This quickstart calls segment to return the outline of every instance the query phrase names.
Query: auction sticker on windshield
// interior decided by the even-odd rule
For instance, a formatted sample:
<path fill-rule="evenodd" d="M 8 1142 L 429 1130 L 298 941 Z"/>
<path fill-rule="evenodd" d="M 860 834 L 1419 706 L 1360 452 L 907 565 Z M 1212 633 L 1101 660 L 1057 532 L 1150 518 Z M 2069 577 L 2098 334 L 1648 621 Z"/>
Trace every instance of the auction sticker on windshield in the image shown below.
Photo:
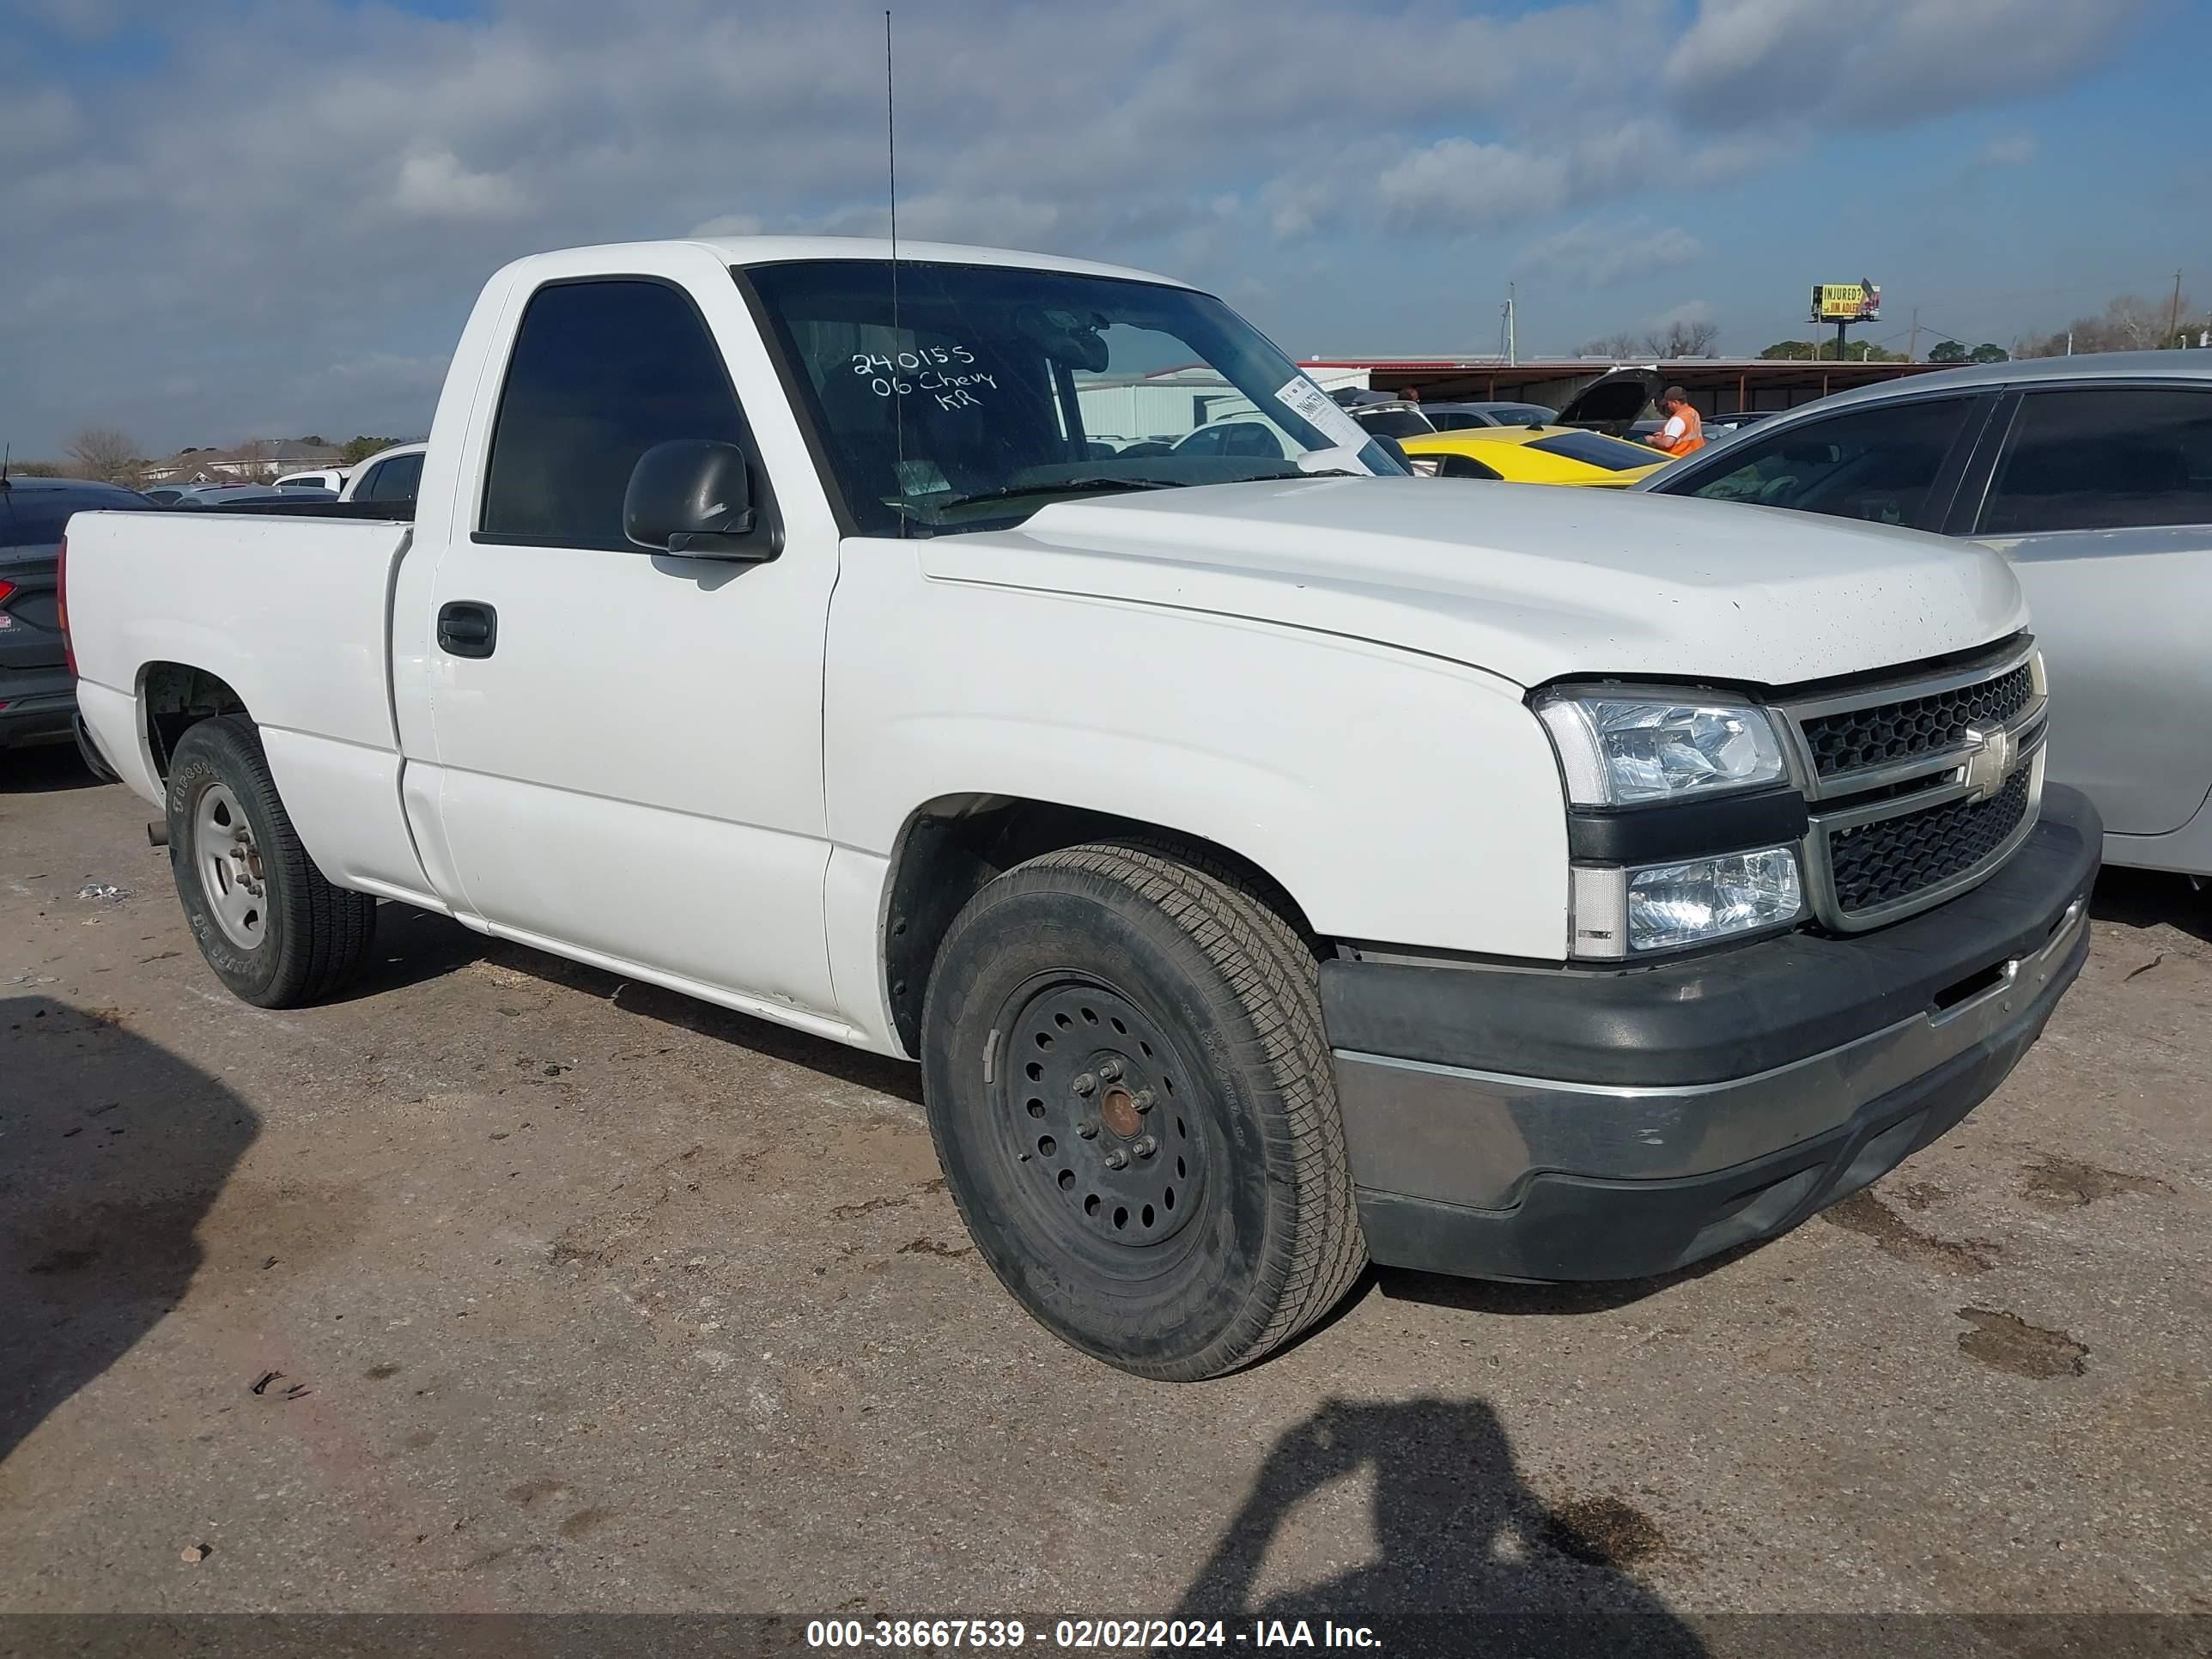
<path fill-rule="evenodd" d="M 1318 428 L 1335 444 L 1357 452 L 1368 442 L 1370 435 L 1310 380 L 1300 374 L 1285 384 L 1275 394 L 1280 403 Z"/>

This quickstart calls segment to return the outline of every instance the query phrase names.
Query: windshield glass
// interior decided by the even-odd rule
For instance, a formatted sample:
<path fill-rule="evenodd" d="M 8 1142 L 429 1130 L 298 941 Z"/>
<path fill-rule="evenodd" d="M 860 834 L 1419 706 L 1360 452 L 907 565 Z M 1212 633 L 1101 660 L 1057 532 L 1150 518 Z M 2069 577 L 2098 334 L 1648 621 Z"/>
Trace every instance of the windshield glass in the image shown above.
<path fill-rule="evenodd" d="M 1576 431 L 1531 440 L 1528 447 L 1618 472 L 1653 465 L 1668 458 L 1652 448 L 1598 434 Z"/>
<path fill-rule="evenodd" d="M 1003 526 L 1066 496 L 1300 476 L 1298 458 L 1321 449 L 1348 450 L 1334 469 L 1396 475 L 1404 470 L 1275 348 L 1217 299 L 1164 284 L 1018 268 L 901 260 L 893 327 L 892 265 L 875 259 L 802 261 L 743 269 L 818 434 L 831 481 L 861 534 L 930 534 Z"/>

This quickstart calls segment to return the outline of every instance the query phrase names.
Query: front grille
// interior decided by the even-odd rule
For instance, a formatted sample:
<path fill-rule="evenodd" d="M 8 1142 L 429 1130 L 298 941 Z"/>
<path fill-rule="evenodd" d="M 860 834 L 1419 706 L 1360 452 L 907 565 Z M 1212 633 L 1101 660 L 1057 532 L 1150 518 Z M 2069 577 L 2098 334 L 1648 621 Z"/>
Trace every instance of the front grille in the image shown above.
<path fill-rule="evenodd" d="M 1838 907 L 1845 915 L 1870 911 L 1905 899 L 1972 869 L 1996 853 L 2020 826 L 2028 808 L 2033 764 L 2018 767 L 1997 794 L 1984 801 L 1957 800 L 1831 834 L 1829 856 Z"/>
<path fill-rule="evenodd" d="M 2005 674 L 1978 684 L 1869 707 L 1807 718 L 1802 726 L 1817 776 L 1824 780 L 1962 744 L 1968 726 L 2008 723 L 2027 707 L 2033 694 L 2030 669 L 2024 665 Z"/>

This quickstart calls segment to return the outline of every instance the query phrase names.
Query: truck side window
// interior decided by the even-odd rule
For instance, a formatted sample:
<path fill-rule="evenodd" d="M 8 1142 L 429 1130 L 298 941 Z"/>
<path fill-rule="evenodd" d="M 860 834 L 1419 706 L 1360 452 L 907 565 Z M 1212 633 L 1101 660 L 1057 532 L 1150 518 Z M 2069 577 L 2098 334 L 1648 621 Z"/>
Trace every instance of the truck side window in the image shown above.
<path fill-rule="evenodd" d="M 356 495 L 356 499 L 386 501 L 413 501 L 417 494 L 423 456 L 419 453 L 398 457 L 377 465 Z"/>
<path fill-rule="evenodd" d="M 2212 392 L 2179 388 L 2105 386 L 2029 392 L 2022 401 L 1977 533 L 1994 536 L 2212 523 Z"/>
<path fill-rule="evenodd" d="M 518 330 L 493 430 L 480 528 L 486 537 L 553 545 L 635 551 L 623 530 L 622 504 L 632 470 L 647 447 L 672 439 L 703 439 L 744 444 L 744 425 L 716 345 L 689 297 L 673 286 L 644 278 L 550 283 L 532 296 Z"/>
<path fill-rule="evenodd" d="M 1731 443 L 1723 453 L 1665 492 L 1760 504 L 1893 525 L 1923 526 L 1929 505 L 1927 496 L 1974 407 L 1972 398 L 1932 398 L 1923 400 L 1883 404 L 1792 425 L 1771 434 Z"/>

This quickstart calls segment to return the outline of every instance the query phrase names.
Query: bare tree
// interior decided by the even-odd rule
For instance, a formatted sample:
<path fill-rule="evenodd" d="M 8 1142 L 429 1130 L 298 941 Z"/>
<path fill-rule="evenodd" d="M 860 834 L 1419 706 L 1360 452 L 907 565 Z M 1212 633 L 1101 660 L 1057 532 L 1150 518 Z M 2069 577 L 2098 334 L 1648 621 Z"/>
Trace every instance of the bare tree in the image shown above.
<path fill-rule="evenodd" d="M 2022 342 L 2020 356 L 2064 356 L 2069 349 L 2079 353 L 2152 349 L 2173 346 L 2183 330 L 2168 332 L 2168 322 L 2177 315 L 2185 319 L 2195 314 L 2192 301 L 2184 294 L 2177 305 L 2173 298 L 2150 300 L 2134 295 L 2122 295 L 2110 301 L 2100 315 L 2077 317 L 2067 328 Z"/>
<path fill-rule="evenodd" d="M 1643 348 L 1641 337 L 1632 331 L 1621 331 L 1587 340 L 1577 348 L 1577 355 L 1619 359 L 1636 356 L 1641 354 Z"/>
<path fill-rule="evenodd" d="M 1676 319 L 1668 323 L 1664 329 L 1648 331 L 1642 337 L 1641 343 L 1648 354 L 1662 360 L 1708 356 L 1720 332 L 1717 324 L 1707 319 Z"/>
<path fill-rule="evenodd" d="M 139 461 L 138 447 L 129 435 L 113 428 L 94 426 L 82 429 L 70 441 L 66 453 L 76 476 L 112 483 L 125 483 L 136 476 Z"/>

